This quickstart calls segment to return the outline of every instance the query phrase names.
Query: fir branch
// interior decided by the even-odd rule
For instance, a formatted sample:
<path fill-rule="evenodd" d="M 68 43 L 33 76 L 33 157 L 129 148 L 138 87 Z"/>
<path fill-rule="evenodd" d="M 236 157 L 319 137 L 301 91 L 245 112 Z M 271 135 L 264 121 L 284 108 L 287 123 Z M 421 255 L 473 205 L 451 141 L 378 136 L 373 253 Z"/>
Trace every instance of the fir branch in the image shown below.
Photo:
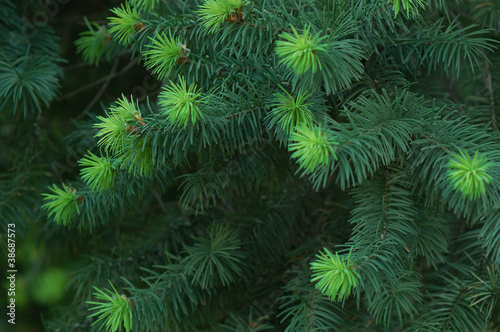
<path fill-rule="evenodd" d="M 187 255 L 182 261 L 185 266 L 187 275 L 192 275 L 192 283 L 199 286 L 203 289 L 211 289 L 220 284 L 224 286 L 234 283 L 239 279 L 240 282 L 245 280 L 243 265 L 245 255 L 241 249 L 241 243 L 236 232 L 232 230 L 226 225 L 217 224 L 209 228 L 209 234 L 208 238 L 198 238 L 193 246 L 186 246 L 185 251 Z"/>
<path fill-rule="evenodd" d="M 481 331 L 499 324 L 498 264 L 500 260 L 500 156 L 497 133 L 488 130 L 488 121 L 494 120 L 497 56 L 491 56 L 492 64 L 483 65 L 487 53 L 496 49 L 496 33 L 479 27 L 497 21 L 493 6 L 430 0 L 428 10 L 421 10 L 422 0 L 341 1 L 223 0 L 183 1 L 131 0 L 112 9 L 111 21 L 89 25 L 77 42 L 79 52 L 90 62 L 113 61 L 118 52 L 131 52 L 162 79 L 172 78 L 157 98 L 142 102 L 122 96 L 101 115 L 92 117 L 98 132 L 95 138 L 91 123 L 76 121 L 77 129 L 59 125 L 64 103 L 51 103 L 58 89 L 43 90 L 44 81 L 60 78 L 59 43 L 49 28 L 38 28 L 27 36 L 28 22 L 23 21 L 21 8 L 12 0 L 5 0 L 0 12 L 5 19 L 0 33 L 2 61 L 13 66 L 30 85 L 28 90 L 12 83 L 13 68 L 5 71 L 0 103 L 5 103 L 0 135 L 7 142 L 0 149 L 0 214 L 30 234 L 43 234 L 50 245 L 40 246 L 39 259 L 71 266 L 81 266 L 73 279 L 75 307 L 63 305 L 46 326 L 49 330 L 133 330 L 138 332 L 267 330 L 294 331 Z M 58 175 L 77 179 L 68 187 L 53 184 L 41 200 L 37 191 L 48 182 L 42 171 L 11 178 L 26 163 L 51 161 L 67 160 Z M 96 85 L 92 106 L 122 70 L 116 60 L 107 75 L 68 94 L 72 104 L 79 106 L 78 93 Z M 73 146 L 81 167 L 80 178 L 74 171 L 74 154 L 62 155 L 60 144 Z M 64 84 L 80 79 L 74 71 L 66 71 Z M 95 257 L 90 264 L 81 264 L 81 254 Z M 41 61 L 33 77 L 29 75 L 32 62 Z M 47 24 L 70 23 L 55 16 Z M 19 177 L 33 182 L 33 187 L 21 184 Z M 122 78 L 136 79 L 130 69 Z M 42 217 L 56 222 L 32 223 Z M 72 236 L 73 229 L 88 234 Z M 30 235 L 22 242 L 30 248 Z M 27 116 L 17 122 L 25 107 Z M 39 204 L 46 213 L 39 215 Z"/>

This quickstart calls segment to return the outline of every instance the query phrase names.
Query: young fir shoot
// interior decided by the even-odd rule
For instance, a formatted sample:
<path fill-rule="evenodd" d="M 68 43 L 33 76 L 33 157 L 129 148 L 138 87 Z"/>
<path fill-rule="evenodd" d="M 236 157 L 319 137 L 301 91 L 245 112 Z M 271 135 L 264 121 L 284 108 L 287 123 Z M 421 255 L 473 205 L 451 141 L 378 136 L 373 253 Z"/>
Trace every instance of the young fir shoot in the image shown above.
<path fill-rule="evenodd" d="M 103 157 L 98 157 L 88 150 L 88 155 L 84 157 L 78 161 L 79 165 L 83 167 L 80 172 L 81 177 L 93 191 L 100 192 L 105 191 L 110 188 L 114 186 L 116 177 L 116 172 L 114 164 L 107 158 Z"/>
<path fill-rule="evenodd" d="M 311 104 L 306 103 L 307 99 L 310 96 L 300 91 L 296 97 L 292 96 L 289 92 L 283 89 L 286 94 L 278 93 L 274 94 L 273 103 L 271 106 L 273 109 L 270 114 L 272 118 L 268 126 L 268 130 L 277 123 L 289 135 L 295 128 L 297 126 L 301 124 L 308 127 L 312 125 L 314 117 L 311 111 L 308 107 Z"/>
<path fill-rule="evenodd" d="M 198 105 L 204 101 L 199 99 L 201 92 L 197 88 L 196 84 L 190 84 L 188 88 L 186 81 L 183 77 L 179 77 L 179 84 L 176 84 L 170 81 L 170 86 L 165 87 L 159 96 L 159 105 L 163 114 L 167 116 L 168 119 L 174 123 L 176 123 L 180 126 L 186 127 L 189 122 L 194 125 L 199 119 L 203 118 L 203 115 Z"/>
<path fill-rule="evenodd" d="M 242 21 L 242 8 L 247 2 L 243 0 L 206 0 L 201 6 L 197 13 L 200 15 L 200 20 L 205 29 L 210 33 L 215 32 L 224 21 L 233 22 Z"/>
<path fill-rule="evenodd" d="M 143 53 L 147 58 L 145 65 L 148 69 L 152 69 L 153 74 L 158 74 L 159 80 L 164 80 L 169 74 L 172 69 L 177 64 L 179 59 L 184 56 L 184 50 L 181 46 L 179 38 L 174 39 L 169 30 L 169 36 L 167 36 L 163 33 L 155 37 L 157 39 L 149 38 L 153 43 L 147 46 L 148 50 Z"/>
<path fill-rule="evenodd" d="M 118 100 L 114 106 L 110 107 L 107 117 L 97 116 L 97 119 L 101 121 L 93 126 L 99 129 L 99 131 L 95 136 L 100 138 L 98 145 L 114 151 L 119 152 L 126 148 L 129 143 L 129 134 L 135 131 L 136 127 L 130 124 L 137 123 L 144 125 L 144 123 L 137 102 L 134 104 L 132 97 L 129 102 L 122 94 L 122 98 Z"/>
<path fill-rule="evenodd" d="M 296 127 L 296 132 L 293 132 L 290 138 L 289 150 L 293 151 L 292 158 L 298 158 L 298 162 L 301 169 L 304 169 L 312 173 L 317 165 L 327 165 L 332 156 L 337 161 L 337 157 L 333 148 L 333 145 L 340 145 L 335 140 L 335 138 L 328 132 L 322 132 L 321 127 L 316 126 L 311 129 L 303 125 Z"/>
<path fill-rule="evenodd" d="M 411 13 L 411 17 L 414 18 L 418 16 L 418 7 L 425 9 L 426 2 L 422 0 L 388 0 L 387 3 L 393 3 L 393 7 L 394 13 L 395 13 L 394 18 L 396 18 L 402 6 L 406 13 L 407 17 L 410 17 L 410 11 Z"/>
<path fill-rule="evenodd" d="M 355 264 L 350 259 L 350 254 L 346 257 L 339 258 L 338 253 L 334 255 L 327 249 L 324 247 L 325 253 L 320 252 L 320 254 L 316 256 L 318 259 L 310 264 L 312 272 L 313 272 L 311 282 L 317 281 L 315 288 L 319 290 L 324 294 L 334 300 L 341 302 L 346 299 L 359 284 L 360 276 L 355 269 Z"/>
<path fill-rule="evenodd" d="M 127 3 L 125 7 L 122 3 L 121 8 L 115 8 L 110 10 L 118 17 L 107 17 L 110 21 L 109 25 L 111 27 L 109 31 L 117 40 L 119 44 L 125 45 L 130 44 L 132 36 L 137 32 L 144 28 L 144 23 L 141 22 L 139 14 L 135 8 L 131 9 Z"/>
<path fill-rule="evenodd" d="M 124 295 L 119 294 L 111 283 L 110 284 L 114 291 L 114 293 L 107 289 L 103 291 L 94 286 L 93 287 L 97 292 L 93 293 L 95 298 L 104 302 L 86 301 L 87 304 L 96 305 L 87 310 L 96 310 L 98 311 L 88 316 L 89 317 L 99 316 L 99 318 L 92 325 L 96 324 L 103 321 L 99 329 L 100 331 L 105 324 L 106 328 L 106 331 L 111 331 L 113 332 L 122 330 L 122 326 L 125 327 L 126 332 L 130 332 L 132 329 L 133 322 L 131 301 Z"/>
<path fill-rule="evenodd" d="M 54 214 L 54 220 L 57 224 L 61 224 L 67 226 L 70 222 L 73 215 L 76 210 L 78 214 L 79 212 L 78 204 L 82 203 L 81 202 L 81 196 L 77 198 L 76 190 L 70 186 L 65 186 L 64 184 L 62 188 L 57 187 L 54 183 L 53 188 L 48 188 L 53 192 L 50 194 L 46 193 L 42 193 L 42 196 L 46 196 L 42 199 L 47 202 L 41 207 L 47 210 L 49 218 Z"/>
<path fill-rule="evenodd" d="M 77 53 L 82 53 L 83 60 L 88 63 L 98 65 L 101 59 L 105 52 L 106 48 L 109 48 L 110 42 L 112 38 L 107 29 L 105 25 L 100 26 L 96 23 L 92 24 L 84 17 L 88 30 L 81 33 L 79 38 L 74 42 L 77 47 Z"/>
<path fill-rule="evenodd" d="M 319 35 L 310 36 L 310 26 L 306 26 L 301 36 L 299 34 L 293 25 L 291 27 L 294 35 L 285 32 L 280 35 L 280 37 L 286 40 L 277 40 L 275 51 L 279 58 L 280 57 L 279 63 L 283 63 L 288 67 L 293 69 L 297 75 L 301 75 L 311 69 L 313 73 L 322 68 L 318 53 L 326 52 L 327 48 L 327 44 L 322 44 L 321 41 L 328 37 L 327 36 L 319 37 Z"/>
<path fill-rule="evenodd" d="M 447 166 L 449 169 L 448 174 L 448 178 L 453 185 L 453 189 L 457 189 L 465 196 L 469 196 L 473 201 L 486 193 L 485 189 L 485 185 L 488 184 L 492 181 L 492 177 L 487 172 L 488 168 L 492 167 L 492 163 L 486 160 L 484 155 L 479 155 L 477 150 L 473 159 L 464 151 L 460 151 L 460 155 L 456 154 L 453 155 L 454 159 L 450 160 Z"/>

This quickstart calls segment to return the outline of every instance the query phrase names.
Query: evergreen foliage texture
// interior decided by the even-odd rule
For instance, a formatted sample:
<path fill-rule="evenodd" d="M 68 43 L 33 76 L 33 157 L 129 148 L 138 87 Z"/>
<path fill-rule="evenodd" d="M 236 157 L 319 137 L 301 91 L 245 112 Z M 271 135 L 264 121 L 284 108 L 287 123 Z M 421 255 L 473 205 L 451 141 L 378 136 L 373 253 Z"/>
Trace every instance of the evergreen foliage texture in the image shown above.
<path fill-rule="evenodd" d="M 2 145 L 0 149 L 0 214 L 2 233 L 7 234 L 7 223 L 16 223 L 18 246 L 33 233 L 39 243 L 45 243 L 44 255 L 65 269 L 66 302 L 44 314 L 43 325 L 46 331 L 289 331 L 444 331 L 471 332 L 500 330 L 500 29 L 500 2 L 479 0 L 138 0 L 114 1 L 100 20 L 80 16 L 80 36 L 71 42 L 86 66 L 116 70 L 120 62 L 154 76 L 159 88 L 140 98 L 125 89 L 106 99 L 107 82 L 90 105 L 71 104 L 78 111 L 63 119 L 57 109 L 67 78 L 79 80 L 64 69 L 59 40 L 49 21 L 26 30 L 25 11 L 40 8 L 50 2 L 0 0 L 0 106 Z M 74 145 L 86 142 L 75 163 L 67 161 Z M 0 244 L 7 253 L 7 238 L 2 234 Z"/>

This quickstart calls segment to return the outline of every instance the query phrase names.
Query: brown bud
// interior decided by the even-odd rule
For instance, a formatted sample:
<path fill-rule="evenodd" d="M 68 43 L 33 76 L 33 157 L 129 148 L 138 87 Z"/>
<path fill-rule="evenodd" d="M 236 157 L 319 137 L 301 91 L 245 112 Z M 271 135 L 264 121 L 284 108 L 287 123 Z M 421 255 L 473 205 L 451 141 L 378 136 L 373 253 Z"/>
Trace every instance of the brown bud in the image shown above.
<path fill-rule="evenodd" d="M 127 132 L 128 132 L 135 135 L 139 133 L 139 128 L 136 126 L 131 125 L 127 125 L 125 128 Z"/>
<path fill-rule="evenodd" d="M 77 204 L 79 205 L 83 202 L 84 198 L 83 196 L 78 196 L 77 199 Z"/>
<path fill-rule="evenodd" d="M 240 21 L 240 19 L 236 13 L 235 12 L 231 12 L 227 18 L 224 20 L 231 23 L 234 23 Z"/>
<path fill-rule="evenodd" d="M 177 64 L 181 64 L 189 62 L 189 60 L 186 56 L 182 55 L 184 56 L 179 57 L 177 61 Z"/>
<path fill-rule="evenodd" d="M 109 43 L 111 41 L 112 37 L 110 34 L 106 34 L 105 36 L 104 34 L 103 41 L 103 45 L 105 45 Z"/>
<path fill-rule="evenodd" d="M 229 14 L 229 16 L 224 20 L 231 23 L 236 23 L 243 22 L 243 15 L 242 8 L 238 8 Z"/>
<path fill-rule="evenodd" d="M 145 29 L 145 24 L 142 22 L 138 22 L 134 24 L 133 27 L 136 32 L 141 31 L 144 27 Z"/>

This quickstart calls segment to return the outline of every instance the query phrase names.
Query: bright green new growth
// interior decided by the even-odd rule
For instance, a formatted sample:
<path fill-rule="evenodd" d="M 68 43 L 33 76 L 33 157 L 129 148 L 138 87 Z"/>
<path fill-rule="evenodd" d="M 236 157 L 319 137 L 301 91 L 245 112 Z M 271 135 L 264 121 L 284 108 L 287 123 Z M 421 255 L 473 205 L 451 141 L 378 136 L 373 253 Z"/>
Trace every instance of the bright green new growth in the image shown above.
<path fill-rule="evenodd" d="M 79 165 L 83 167 L 80 172 L 81 177 L 93 191 L 100 192 L 104 191 L 114 186 L 116 177 L 116 172 L 115 167 L 112 162 L 109 161 L 108 158 L 95 156 L 92 152 L 88 151 L 88 155 L 84 157 L 78 161 Z"/>
<path fill-rule="evenodd" d="M 106 288 L 105 292 L 94 286 L 93 287 L 97 292 L 93 293 L 96 298 L 105 302 L 86 301 L 87 304 L 96 305 L 88 310 L 98 310 L 87 317 L 91 317 L 98 316 L 98 319 L 91 325 L 94 325 L 101 321 L 103 321 L 99 329 L 100 331 L 105 324 L 106 328 L 106 331 L 121 331 L 123 326 L 127 332 L 132 330 L 133 325 L 131 301 L 124 295 L 119 294 L 111 283 L 114 293 Z"/>
<path fill-rule="evenodd" d="M 319 281 L 315 284 L 315 288 L 319 290 L 324 294 L 334 300 L 340 302 L 346 299 L 351 294 L 352 290 L 358 286 L 360 277 L 357 271 L 354 262 L 350 262 L 350 252 L 347 257 L 339 258 L 338 253 L 334 255 L 327 249 L 324 247 L 325 253 L 321 252 L 317 255 L 318 259 L 310 264 L 312 272 L 313 272 L 311 282 Z"/>
<path fill-rule="evenodd" d="M 279 93 L 274 94 L 273 103 L 270 107 L 274 107 L 270 114 L 272 118 L 268 125 L 268 129 L 277 124 L 282 127 L 285 132 L 289 134 L 294 130 L 296 126 L 303 125 L 308 127 L 312 125 L 314 117 L 311 110 L 307 107 L 311 105 L 306 102 L 309 96 L 302 92 L 299 92 L 296 97 L 292 96 L 288 91 L 284 90 L 285 94 Z"/>
<path fill-rule="evenodd" d="M 147 58 L 145 65 L 148 69 L 153 69 L 153 74 L 158 74 L 158 78 L 161 80 L 168 76 L 173 67 L 176 65 L 179 58 L 184 55 L 181 46 L 179 37 L 174 40 L 169 30 L 169 36 L 163 33 L 154 39 L 150 37 L 152 44 L 148 45 L 149 50 L 143 53 Z"/>
<path fill-rule="evenodd" d="M 105 25 L 100 26 L 95 23 L 91 25 L 85 17 L 85 22 L 89 30 L 80 33 L 80 37 L 74 42 L 77 47 L 77 53 L 82 53 L 83 60 L 90 64 L 94 64 L 98 65 L 101 59 L 105 52 L 105 49 L 109 44 L 112 38 L 107 29 Z"/>
<path fill-rule="evenodd" d="M 158 103 L 161 108 L 161 112 L 171 121 L 178 124 L 178 126 L 186 127 L 189 122 L 194 125 L 199 119 L 203 118 L 203 115 L 198 105 L 204 101 L 197 99 L 202 94 L 197 88 L 196 84 L 190 84 L 188 88 L 186 80 L 182 77 L 179 77 L 179 84 L 176 84 L 170 80 L 170 86 L 165 87 L 159 96 L 159 101 Z"/>
<path fill-rule="evenodd" d="M 128 1 L 131 5 L 144 11 L 148 11 L 153 10 L 160 0 L 128 0 Z"/>
<path fill-rule="evenodd" d="M 228 21 L 234 21 L 242 19 L 242 8 L 246 3 L 246 1 L 240 0 L 206 0 L 201 6 L 199 10 L 197 11 L 201 18 L 199 19 L 204 27 L 204 30 L 208 30 L 209 34 L 215 32 L 220 26 L 223 22 Z"/>
<path fill-rule="evenodd" d="M 492 181 L 492 177 L 486 171 L 492 166 L 491 162 L 487 161 L 484 155 L 479 155 L 477 150 L 473 159 L 464 151 L 460 151 L 460 155 L 456 154 L 452 155 L 455 159 L 450 160 L 447 166 L 449 168 L 448 175 L 448 179 L 453 183 L 453 189 L 458 189 L 465 196 L 469 196 L 473 201 L 486 193 L 485 188 L 485 184 L 488 184 Z"/>
<path fill-rule="evenodd" d="M 311 69 L 314 74 L 318 68 L 321 69 L 321 63 L 317 53 L 326 51 L 327 44 L 323 44 L 320 42 L 328 36 L 319 37 L 319 35 L 310 36 L 310 26 L 306 26 L 301 36 L 299 34 L 293 25 L 291 27 L 294 35 L 285 32 L 279 36 L 285 40 L 277 40 L 275 50 L 277 55 L 281 58 L 279 63 L 284 63 L 287 67 L 291 67 L 299 75 L 303 74 Z"/>
<path fill-rule="evenodd" d="M 418 14 L 418 7 L 425 9 L 426 2 L 422 0 L 388 0 L 387 3 L 393 3 L 393 9 L 395 14 L 394 19 L 398 14 L 402 6 L 406 13 L 407 17 L 410 17 L 410 13 L 412 18 L 414 18 L 419 15 Z"/>
<path fill-rule="evenodd" d="M 101 137 L 98 143 L 98 145 L 117 152 L 121 152 L 130 143 L 128 135 L 134 131 L 134 127 L 129 124 L 138 122 L 143 124 L 141 114 L 137 102 L 134 105 L 133 98 L 129 102 L 122 94 L 122 98 L 118 100 L 114 106 L 110 107 L 107 117 L 97 116 L 97 119 L 102 122 L 93 125 L 100 130 L 94 137 Z"/>
<path fill-rule="evenodd" d="M 333 148 L 333 145 L 340 145 L 335 140 L 335 138 L 328 132 L 322 132 L 321 127 L 316 126 L 311 129 L 305 126 L 299 126 L 294 133 L 291 134 L 290 141 L 289 150 L 295 152 L 290 156 L 293 158 L 298 158 L 298 162 L 301 168 L 311 172 L 319 165 L 327 165 L 332 156 L 336 161 L 337 157 Z"/>
<path fill-rule="evenodd" d="M 121 8 L 115 8 L 110 10 L 118 17 L 107 17 L 110 21 L 109 25 L 111 26 L 109 32 L 114 35 L 119 43 L 125 45 L 130 44 L 131 39 L 134 34 L 139 31 L 143 28 L 143 24 L 140 19 L 140 15 L 134 7 L 132 10 L 128 4 L 124 6 L 122 3 Z"/>
<path fill-rule="evenodd" d="M 48 211 L 48 215 L 50 218 L 54 214 L 54 221 L 59 224 L 66 226 L 70 223 L 72 217 L 75 211 L 79 212 L 78 206 L 79 202 L 78 198 L 76 195 L 76 190 L 70 186 L 63 185 L 61 189 L 54 184 L 52 188 L 48 188 L 54 193 L 50 194 L 46 193 L 42 193 L 42 196 L 46 196 L 42 199 L 47 202 L 41 207 Z"/>

